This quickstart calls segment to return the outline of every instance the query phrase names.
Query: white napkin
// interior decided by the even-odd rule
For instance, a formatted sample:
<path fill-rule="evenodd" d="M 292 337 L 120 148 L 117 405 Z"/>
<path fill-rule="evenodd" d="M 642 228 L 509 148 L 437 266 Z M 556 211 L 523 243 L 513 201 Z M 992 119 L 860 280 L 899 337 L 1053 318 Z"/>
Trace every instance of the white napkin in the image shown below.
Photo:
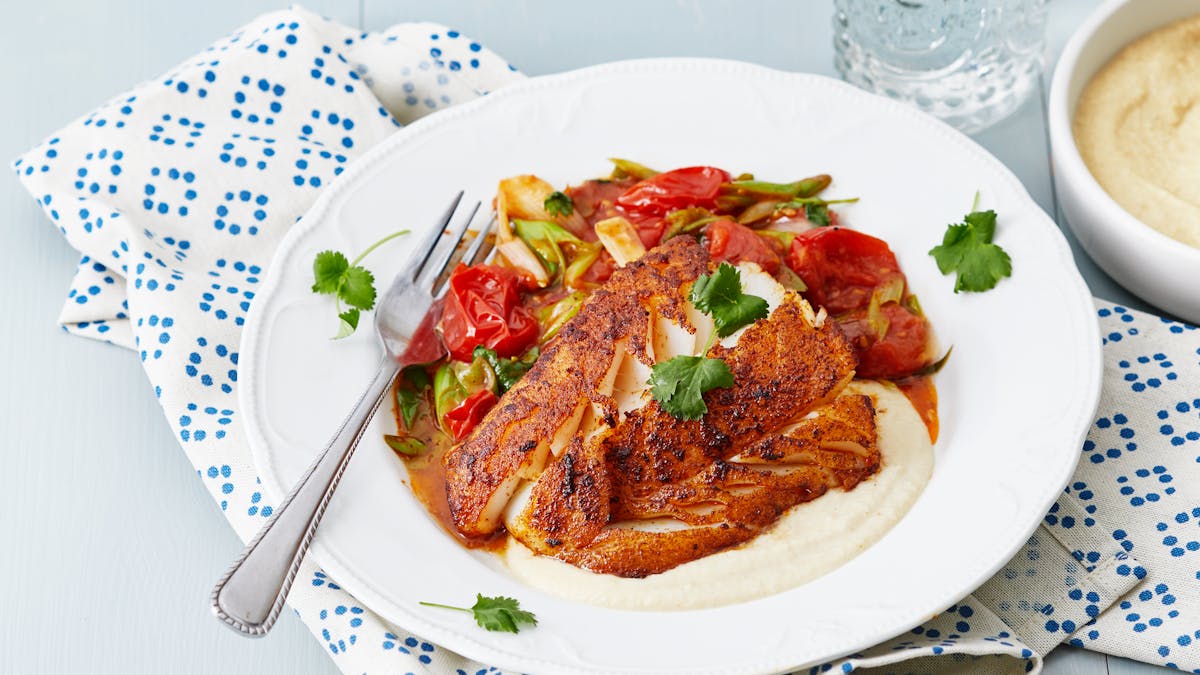
<path fill-rule="evenodd" d="M 240 537 L 249 539 L 273 510 L 259 486 L 241 425 L 236 394 L 239 338 L 244 318 L 280 238 L 346 164 L 404 123 L 522 78 L 509 64 L 463 35 L 432 23 L 403 24 L 367 35 L 299 9 L 266 14 L 165 75 L 128 91 L 61 130 L 13 164 L 18 176 L 82 258 L 60 318 L 65 330 L 136 349 L 180 444 Z M 1037 672 L 1044 654 L 1061 642 L 1184 669 L 1200 668 L 1200 392 L 1184 383 L 1200 382 L 1200 331 L 1101 302 L 1097 310 L 1106 335 L 1105 394 L 1080 467 L 1069 488 L 1024 549 L 987 584 L 930 622 L 871 650 L 811 670 Z M 382 621 L 309 562 L 288 600 L 345 673 L 489 671 Z"/>

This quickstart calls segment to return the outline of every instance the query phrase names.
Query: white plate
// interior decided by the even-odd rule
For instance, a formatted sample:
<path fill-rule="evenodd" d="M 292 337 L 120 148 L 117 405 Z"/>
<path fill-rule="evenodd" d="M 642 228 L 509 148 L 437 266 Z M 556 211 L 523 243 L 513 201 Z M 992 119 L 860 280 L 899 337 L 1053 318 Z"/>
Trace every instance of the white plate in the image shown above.
<path fill-rule="evenodd" d="M 394 424 L 382 413 L 358 451 L 321 526 L 310 555 L 339 583 L 384 618 L 437 643 L 488 664 L 529 672 L 743 673 L 780 671 L 852 653 L 907 630 L 968 594 L 998 569 L 1031 533 L 1072 473 L 1100 392 L 1100 343 L 1091 300 L 1060 232 L 1003 166 L 970 140 L 932 118 L 826 78 L 731 62 L 687 59 L 624 62 L 531 80 L 411 124 L 370 153 L 327 190 L 282 244 L 243 334 L 241 398 L 259 476 L 276 501 L 293 484 L 357 398 L 379 356 L 369 326 L 348 340 L 330 341 L 336 321 L 331 303 L 310 293 L 312 257 L 327 247 L 355 253 L 395 228 L 428 226 L 458 189 L 488 201 L 500 177 L 533 172 L 559 186 L 608 172 L 607 156 L 623 156 L 664 168 L 706 163 L 776 181 L 827 172 L 836 178 L 829 195 L 863 197 L 860 203 L 839 208 L 849 223 L 890 242 L 944 345 L 954 345 L 954 355 L 938 379 L 942 425 L 932 480 L 909 514 L 879 542 L 835 572 L 792 590 L 755 601 L 706 610 L 662 613 L 603 609 L 564 601 L 520 584 L 490 554 L 467 551 L 440 530 L 404 484 L 405 468 L 380 439 Z M 997 240 L 1013 257 L 1014 275 L 986 294 L 955 294 L 928 254 L 950 222 L 962 218 L 978 189 L 983 206 L 999 212 Z M 466 615 L 418 606 L 420 600 L 469 604 L 477 592 L 515 596 L 541 619 L 538 628 L 515 635 L 484 632 Z M 386 278 L 409 251 L 402 239 L 373 253 L 367 265 Z"/>

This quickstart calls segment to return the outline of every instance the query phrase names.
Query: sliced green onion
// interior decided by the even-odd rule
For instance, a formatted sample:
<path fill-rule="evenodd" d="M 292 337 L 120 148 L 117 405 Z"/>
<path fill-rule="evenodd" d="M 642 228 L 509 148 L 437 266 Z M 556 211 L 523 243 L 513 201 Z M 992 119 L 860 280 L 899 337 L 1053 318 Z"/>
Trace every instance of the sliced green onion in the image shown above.
<path fill-rule="evenodd" d="M 954 347 L 950 347 L 942 357 L 937 361 L 914 372 L 911 376 L 915 377 L 920 376 L 931 376 L 936 374 L 945 367 Z"/>
<path fill-rule="evenodd" d="M 720 219 L 708 210 L 700 207 L 689 207 L 673 211 L 665 217 L 666 225 L 663 236 L 661 241 L 666 241 L 676 236 L 698 231 L 705 225 Z"/>
<path fill-rule="evenodd" d="M 502 394 L 510 389 L 532 366 L 539 354 L 539 349 L 535 346 L 519 359 L 499 357 L 494 350 L 478 345 L 473 352 L 473 358 L 485 360 L 495 374 L 499 388 L 495 393 Z"/>
<path fill-rule="evenodd" d="M 826 206 L 835 204 L 852 203 L 859 202 L 859 197 L 828 200 L 815 197 L 808 197 L 806 198 L 797 198 L 784 202 L 780 202 L 776 207 L 777 210 L 795 209 L 799 210 L 808 205 L 822 205 Z"/>
<path fill-rule="evenodd" d="M 384 437 L 385 442 L 391 449 L 400 454 L 407 456 L 416 456 L 422 453 L 425 449 L 425 444 L 417 438 L 385 434 Z"/>
<path fill-rule="evenodd" d="M 878 292 L 872 294 L 867 313 L 867 324 L 877 341 L 884 340 L 890 327 L 890 320 L 881 312 L 881 305 Z"/>
<path fill-rule="evenodd" d="M 776 212 L 779 201 L 775 200 L 758 201 L 745 209 L 738 217 L 737 221 L 739 224 L 748 225 L 769 218 Z"/>
<path fill-rule="evenodd" d="M 535 221 L 515 219 L 511 221 L 518 237 L 534 250 L 552 280 L 562 274 L 564 286 L 575 288 L 579 279 L 599 256 L 602 247 L 599 243 L 583 241 L 555 223 L 547 221 Z"/>
<path fill-rule="evenodd" d="M 762 229 L 760 230 L 755 230 L 756 234 L 773 239 L 782 244 L 785 250 L 789 250 L 797 233 L 787 231 Z"/>
<path fill-rule="evenodd" d="M 897 303 L 902 299 L 905 283 L 902 278 L 895 278 L 887 283 L 875 288 L 873 292 L 868 306 L 867 319 L 868 325 L 875 334 L 878 340 L 884 340 L 890 327 L 890 322 L 882 312 L 882 306 L 888 303 Z"/>
<path fill-rule="evenodd" d="M 436 421 L 440 427 L 445 414 L 459 405 L 469 394 L 458 378 L 451 362 L 447 362 L 440 367 L 435 374 L 433 385 Z"/>
<path fill-rule="evenodd" d="M 639 163 L 624 159 L 618 158 L 609 158 L 614 165 L 613 178 L 616 179 L 627 177 L 633 177 L 639 180 L 644 180 L 652 177 L 658 174 L 659 172 Z"/>
<path fill-rule="evenodd" d="M 793 271 L 785 264 L 780 266 L 777 276 L 778 280 L 783 284 L 799 293 L 803 293 L 807 291 L 808 287 L 801 277 Z"/>
<path fill-rule="evenodd" d="M 536 311 L 535 315 L 542 329 L 538 344 L 544 344 L 554 337 L 561 330 L 562 326 L 578 313 L 584 301 L 587 297 L 587 293 L 577 290 L 554 303 Z"/>
<path fill-rule="evenodd" d="M 814 196 L 830 185 L 832 179 L 829 175 L 823 174 L 790 183 L 776 183 L 752 180 L 735 180 L 722 186 L 723 192 L 727 194 L 751 194 L 772 197 L 797 198 L 805 198 Z"/>

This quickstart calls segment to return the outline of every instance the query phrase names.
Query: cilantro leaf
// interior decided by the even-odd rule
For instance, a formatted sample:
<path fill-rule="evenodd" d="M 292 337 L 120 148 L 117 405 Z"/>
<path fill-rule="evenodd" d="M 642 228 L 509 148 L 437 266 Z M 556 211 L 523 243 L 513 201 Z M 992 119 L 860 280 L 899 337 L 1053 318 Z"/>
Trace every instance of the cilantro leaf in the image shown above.
<path fill-rule="evenodd" d="M 490 631 L 499 631 L 516 633 L 520 631 L 519 624 L 537 625 L 537 618 L 530 612 L 521 610 L 519 602 L 515 599 L 501 596 L 490 598 L 477 593 L 477 602 L 470 608 L 478 625 Z"/>
<path fill-rule="evenodd" d="M 972 233 L 970 228 L 967 224 L 949 225 L 943 237 L 942 244 L 931 249 L 929 253 L 935 260 L 941 273 L 948 274 L 956 270 L 961 263 L 964 256 L 971 246 Z"/>
<path fill-rule="evenodd" d="M 520 604 L 518 600 L 502 596 L 488 597 L 477 593 L 477 602 L 470 608 L 466 608 L 427 602 L 419 602 L 425 606 L 436 607 L 472 613 L 478 625 L 488 631 L 518 633 L 522 624 L 536 626 L 538 622 L 533 613 L 520 609 Z"/>
<path fill-rule="evenodd" d="M 560 191 L 554 191 L 545 198 L 543 206 L 546 212 L 552 216 L 569 216 L 573 214 L 574 210 L 574 205 L 571 197 Z"/>
<path fill-rule="evenodd" d="M 767 316 L 769 312 L 768 303 L 763 298 L 743 293 L 738 269 L 727 263 L 722 263 L 712 275 L 702 275 L 694 282 L 690 295 L 691 302 L 699 309 L 713 317 L 718 336 L 725 337 L 742 327 Z"/>
<path fill-rule="evenodd" d="M 734 385 L 733 375 L 724 361 L 700 356 L 677 356 L 667 361 L 658 363 L 652 367 L 649 382 L 652 395 L 667 412 L 680 419 L 697 420 L 707 412 L 707 407 L 702 397 L 703 393 L 715 388 L 728 388 Z"/>
<path fill-rule="evenodd" d="M 432 386 L 429 376 L 423 367 L 413 366 L 403 369 L 401 377 L 401 386 L 397 388 L 396 395 L 398 408 L 400 409 L 405 428 L 411 429 L 418 413 L 420 404 L 424 399 L 424 391 Z"/>
<path fill-rule="evenodd" d="M 408 233 L 408 230 L 400 230 L 384 237 L 370 246 L 351 262 L 339 251 L 328 250 L 318 253 L 313 262 L 314 282 L 310 290 L 318 294 L 334 295 L 339 321 L 339 329 L 334 339 L 344 338 L 354 333 L 357 328 L 361 311 L 369 311 L 375 306 L 376 294 L 374 274 L 358 264 L 364 257 L 384 243 Z M 341 302 L 350 305 L 350 309 L 343 312 Z"/>
<path fill-rule="evenodd" d="M 964 218 L 966 224 L 974 229 L 980 238 L 984 241 L 990 243 L 993 239 L 995 231 L 997 215 L 994 210 L 988 210 L 986 211 L 976 211 L 969 214 Z"/>
<path fill-rule="evenodd" d="M 343 282 L 338 292 L 340 299 L 353 307 L 363 310 L 370 310 L 374 307 L 376 296 L 376 290 L 374 286 L 374 276 L 369 270 L 360 266 L 352 266 L 346 270 Z"/>
<path fill-rule="evenodd" d="M 964 257 L 958 267 L 958 274 L 955 285 L 955 292 L 964 291 L 980 292 L 993 288 L 1001 278 L 1011 276 L 1012 265 L 1010 256 L 998 245 L 988 243 L 977 246 L 972 253 Z"/>
<path fill-rule="evenodd" d="M 830 226 L 831 220 L 827 204 L 823 203 L 804 203 L 805 218 L 814 225 L 819 226 Z"/>
<path fill-rule="evenodd" d="M 996 214 L 993 210 L 973 212 L 964 217 L 964 223 L 948 225 L 942 243 L 930 250 L 930 254 L 935 260 L 942 274 L 957 273 L 954 291 L 982 292 L 993 288 L 1002 278 L 1011 276 L 1012 269 L 1011 258 L 1000 246 L 992 243 L 996 225 Z"/>
<path fill-rule="evenodd" d="M 341 339 L 347 337 L 352 334 L 357 328 L 360 316 L 360 310 L 356 308 L 352 308 L 339 314 L 338 317 L 340 321 L 338 333 L 336 334 L 334 339 Z"/>
<path fill-rule="evenodd" d="M 340 252 L 327 250 L 317 254 L 313 264 L 314 282 L 312 292 L 320 294 L 337 294 L 342 278 L 349 266 L 348 259 Z"/>

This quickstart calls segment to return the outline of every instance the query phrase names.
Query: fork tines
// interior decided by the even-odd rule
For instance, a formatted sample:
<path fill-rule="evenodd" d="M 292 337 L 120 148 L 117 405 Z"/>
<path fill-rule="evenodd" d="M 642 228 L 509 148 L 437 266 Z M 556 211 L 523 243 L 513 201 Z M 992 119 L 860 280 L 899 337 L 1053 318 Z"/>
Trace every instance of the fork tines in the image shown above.
<path fill-rule="evenodd" d="M 419 265 L 412 274 L 417 287 L 428 292 L 433 290 L 436 282 L 443 277 L 453 262 L 461 260 L 471 264 L 481 247 L 486 234 L 486 229 L 477 233 L 468 251 L 461 256 L 456 256 L 468 231 L 475 220 L 482 202 L 476 201 L 464 219 L 457 225 L 450 227 L 460 209 L 464 192 L 460 191 L 455 197 L 439 222 L 425 237 L 422 243 L 426 252 Z"/>

